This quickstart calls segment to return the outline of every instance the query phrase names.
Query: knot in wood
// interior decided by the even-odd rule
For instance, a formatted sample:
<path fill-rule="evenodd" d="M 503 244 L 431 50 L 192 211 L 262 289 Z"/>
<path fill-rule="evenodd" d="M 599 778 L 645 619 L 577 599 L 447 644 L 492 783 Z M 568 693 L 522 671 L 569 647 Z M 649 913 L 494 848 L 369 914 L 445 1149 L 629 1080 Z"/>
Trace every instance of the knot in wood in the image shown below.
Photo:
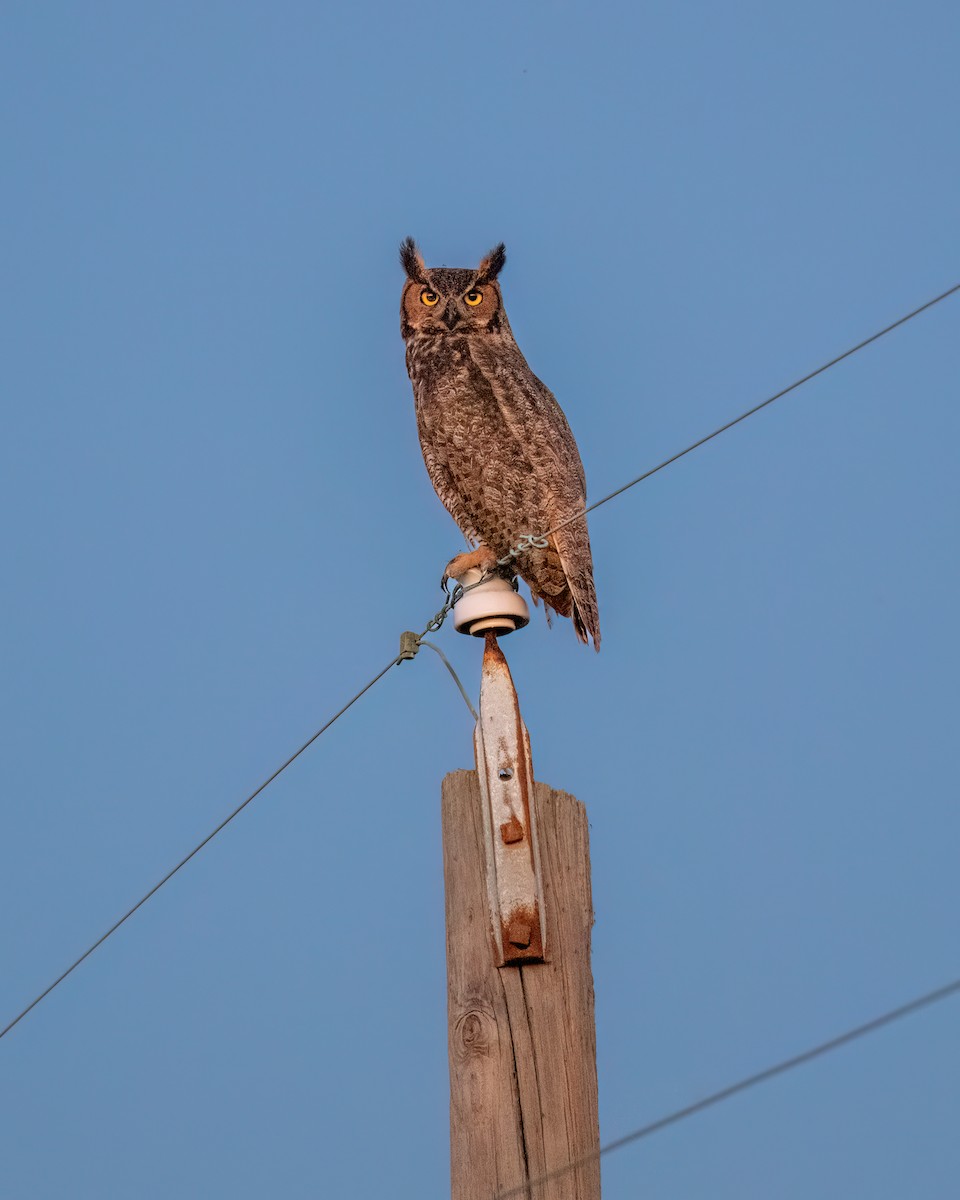
<path fill-rule="evenodd" d="M 483 1010 L 471 1009 L 464 1013 L 455 1024 L 455 1038 L 463 1054 L 473 1056 L 486 1056 L 490 1050 L 489 1026 L 492 1018 Z"/>

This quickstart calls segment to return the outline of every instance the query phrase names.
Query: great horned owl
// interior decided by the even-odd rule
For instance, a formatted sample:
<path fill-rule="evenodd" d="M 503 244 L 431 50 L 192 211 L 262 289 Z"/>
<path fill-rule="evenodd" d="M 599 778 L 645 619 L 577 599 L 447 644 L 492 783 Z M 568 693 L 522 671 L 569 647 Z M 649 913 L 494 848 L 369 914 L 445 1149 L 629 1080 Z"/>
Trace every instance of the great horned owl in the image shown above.
<path fill-rule="evenodd" d="M 590 546 L 585 515 L 585 477 L 577 446 L 563 412 L 549 389 L 534 375 L 516 344 L 506 315 L 497 278 L 505 263 L 505 247 L 498 244 L 475 269 L 427 268 L 412 238 L 401 243 L 401 261 L 407 276 L 401 298 L 401 332 L 406 344 L 406 364 L 413 388 L 418 432 L 426 467 L 437 494 L 471 544 L 480 543 L 478 549 L 457 556 L 445 570 L 454 579 L 474 565 L 491 571 L 523 534 L 549 534 L 547 549 L 526 549 L 516 560 L 516 571 L 528 585 L 535 602 L 542 599 L 549 618 L 550 610 L 572 619 L 578 638 L 599 648 L 600 634 Z"/>

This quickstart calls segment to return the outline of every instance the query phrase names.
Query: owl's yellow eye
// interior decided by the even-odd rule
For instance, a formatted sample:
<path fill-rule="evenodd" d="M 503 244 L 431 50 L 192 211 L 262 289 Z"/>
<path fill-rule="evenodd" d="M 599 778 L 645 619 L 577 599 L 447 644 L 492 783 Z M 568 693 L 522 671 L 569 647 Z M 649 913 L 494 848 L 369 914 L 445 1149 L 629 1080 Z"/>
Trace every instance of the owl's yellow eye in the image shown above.
<path fill-rule="evenodd" d="M 475 289 L 468 292 L 464 297 L 467 304 L 471 306 L 476 306 L 480 304 L 483 298 L 483 293 Z"/>
<path fill-rule="evenodd" d="M 420 298 L 423 304 L 431 307 L 436 305 L 439 300 L 439 296 L 434 292 L 428 289 L 423 289 L 420 295 Z"/>

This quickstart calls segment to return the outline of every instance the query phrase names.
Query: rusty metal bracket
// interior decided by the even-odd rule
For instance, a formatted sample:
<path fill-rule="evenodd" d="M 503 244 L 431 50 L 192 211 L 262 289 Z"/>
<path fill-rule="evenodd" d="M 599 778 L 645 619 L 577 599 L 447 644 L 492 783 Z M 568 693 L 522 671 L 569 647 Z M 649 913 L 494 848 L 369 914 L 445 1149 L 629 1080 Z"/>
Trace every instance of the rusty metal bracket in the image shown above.
<path fill-rule="evenodd" d="M 494 634 L 487 632 L 484 651 L 478 720 L 474 737 L 476 762 L 480 785 L 487 857 L 486 868 L 488 893 L 498 965 L 514 965 L 546 959 L 546 924 L 533 798 L 533 773 L 529 736 L 519 711 L 519 703 L 509 668 Z"/>

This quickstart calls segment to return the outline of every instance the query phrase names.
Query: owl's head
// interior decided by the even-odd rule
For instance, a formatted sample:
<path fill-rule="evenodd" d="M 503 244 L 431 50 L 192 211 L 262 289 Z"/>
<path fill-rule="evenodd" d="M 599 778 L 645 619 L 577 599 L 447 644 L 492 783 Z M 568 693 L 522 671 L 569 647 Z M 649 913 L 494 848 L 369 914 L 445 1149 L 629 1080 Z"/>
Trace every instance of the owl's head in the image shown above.
<path fill-rule="evenodd" d="M 401 298 L 401 331 L 404 339 L 415 333 L 442 336 L 498 332 L 507 325 L 497 278 L 505 263 L 506 257 L 503 242 L 483 258 L 476 269 L 442 268 L 427 269 L 414 240 L 408 237 L 400 246 L 400 259 L 407 276 Z"/>

